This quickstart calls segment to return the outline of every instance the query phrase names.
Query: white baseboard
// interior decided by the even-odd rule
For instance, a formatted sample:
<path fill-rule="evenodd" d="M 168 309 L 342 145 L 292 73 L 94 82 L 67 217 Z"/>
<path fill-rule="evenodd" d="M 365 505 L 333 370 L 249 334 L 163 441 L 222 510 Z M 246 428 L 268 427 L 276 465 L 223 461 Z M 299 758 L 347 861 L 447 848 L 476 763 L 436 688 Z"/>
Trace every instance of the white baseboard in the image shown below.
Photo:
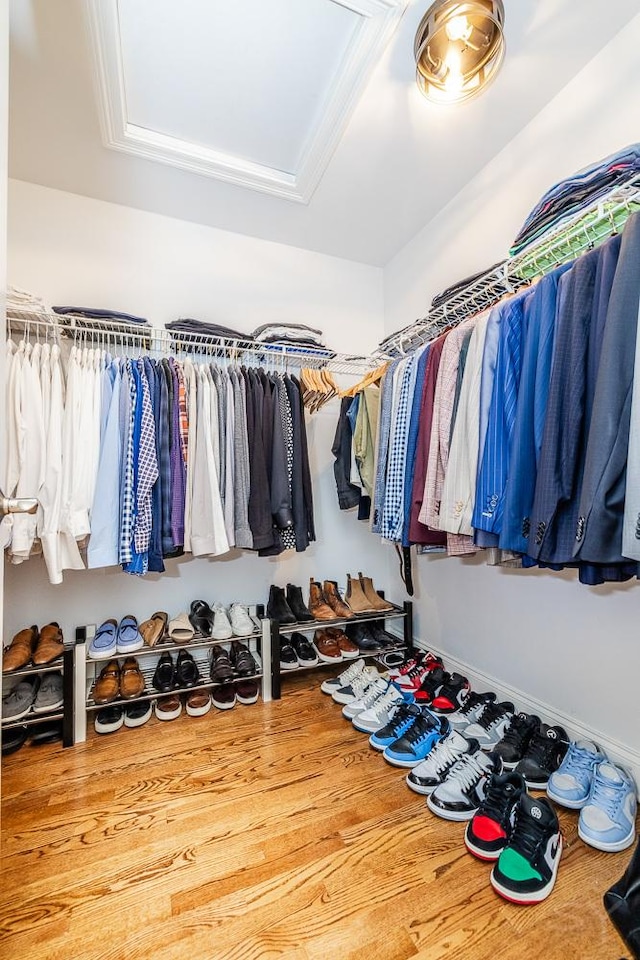
<path fill-rule="evenodd" d="M 640 752 L 631 748 L 588 725 L 564 713 L 553 706 L 501 681 L 448 653 L 429 644 L 428 649 L 442 657 L 447 669 L 461 673 L 469 679 L 473 689 L 494 691 L 500 698 L 514 703 L 517 710 L 522 710 L 539 716 L 547 723 L 564 727 L 573 740 L 586 739 L 595 741 L 611 759 L 620 764 L 634 775 L 636 782 L 640 787 Z M 414 641 L 417 648 L 425 650 L 427 646 L 424 642 Z M 390 634 L 396 632 L 389 629 Z"/>

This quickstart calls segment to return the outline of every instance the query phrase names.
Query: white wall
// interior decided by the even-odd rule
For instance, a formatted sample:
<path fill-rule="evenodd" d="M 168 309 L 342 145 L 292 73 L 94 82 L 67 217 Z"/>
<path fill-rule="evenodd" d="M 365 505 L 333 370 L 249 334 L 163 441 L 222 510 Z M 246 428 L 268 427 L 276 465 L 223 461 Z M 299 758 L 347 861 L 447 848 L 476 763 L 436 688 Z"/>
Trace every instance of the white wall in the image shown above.
<path fill-rule="evenodd" d="M 626 755 L 640 773 L 640 714 L 637 691 L 640 674 L 640 583 L 589 588 L 578 584 L 575 573 L 497 570 L 477 561 L 420 556 L 416 561 L 416 634 L 477 671 L 546 704 L 631 749 Z M 434 293 L 506 255 L 508 247 L 529 210 L 550 185 L 570 173 L 639 139 L 640 76 L 637 67 L 640 21 L 639 15 L 470 184 L 390 262 L 385 270 L 385 330 L 387 334 L 424 315 Z"/>
<path fill-rule="evenodd" d="M 157 325 L 184 315 L 218 321 L 246 332 L 270 320 L 307 323 L 323 330 L 327 344 L 339 350 L 368 353 L 383 335 L 382 270 L 375 268 L 11 180 L 9 200 L 9 281 L 42 295 L 49 303 L 103 306 L 149 317 Z M 317 542 L 303 554 L 286 553 L 282 559 L 266 559 L 247 554 L 214 561 L 186 558 L 167 562 L 167 574 L 136 579 L 115 569 L 65 574 L 64 585 L 50 587 L 43 564 L 38 558 L 17 567 L 6 566 L 5 630 L 8 637 L 27 624 L 58 620 L 68 634 L 78 625 L 132 612 L 141 619 L 160 608 L 176 614 L 193 599 L 266 601 L 270 582 L 307 584 L 309 576 L 345 581 L 347 573 L 365 567 L 382 586 L 386 564 L 384 549 L 376 547 L 365 527 L 352 514 L 338 511 L 330 450 L 337 417 L 338 401 L 333 401 L 308 420 L 316 512 Z"/>

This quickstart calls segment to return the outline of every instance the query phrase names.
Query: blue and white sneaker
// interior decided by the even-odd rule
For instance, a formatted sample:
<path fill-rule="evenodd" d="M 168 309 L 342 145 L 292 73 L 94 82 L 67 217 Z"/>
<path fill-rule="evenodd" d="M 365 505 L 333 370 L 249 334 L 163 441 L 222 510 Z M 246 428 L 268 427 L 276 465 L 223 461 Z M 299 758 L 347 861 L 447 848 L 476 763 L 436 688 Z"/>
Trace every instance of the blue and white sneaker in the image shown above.
<path fill-rule="evenodd" d="M 117 649 L 117 640 L 118 626 L 117 621 L 113 619 L 109 619 L 100 625 L 94 637 L 91 639 L 87 653 L 88 657 L 99 660 L 104 659 L 111 659 L 116 655 Z"/>
<path fill-rule="evenodd" d="M 405 733 L 422 714 L 423 710 L 417 703 L 405 703 L 399 707 L 387 724 L 378 730 L 369 737 L 369 743 L 375 749 L 382 751 Z"/>
<path fill-rule="evenodd" d="M 596 767 L 590 792 L 587 802 L 580 812 L 578 831 L 580 838 L 589 845 L 606 852 L 616 852 L 621 851 L 632 845 L 635 839 L 635 822 L 637 807 L 637 795 L 636 786 L 630 775 L 624 769 L 606 760 Z"/>
<path fill-rule="evenodd" d="M 351 720 L 359 714 L 370 708 L 385 692 L 389 681 L 379 677 L 370 682 L 363 692 L 361 697 L 343 706 L 342 713 L 345 718 Z"/>
<path fill-rule="evenodd" d="M 567 752 L 558 769 L 551 774 L 547 786 L 547 794 L 555 802 L 570 809 L 581 809 L 587 803 L 596 766 L 608 758 L 593 741 L 581 740 L 576 742 L 571 742 Z"/>
<path fill-rule="evenodd" d="M 385 748 L 383 756 L 386 761 L 395 766 L 413 768 L 426 758 L 434 746 L 450 732 L 450 727 L 446 716 L 435 716 L 425 710 L 422 714 L 404 735 Z"/>
<path fill-rule="evenodd" d="M 404 703 L 413 702 L 413 696 L 400 690 L 393 682 L 389 681 L 385 690 L 381 696 L 365 710 L 357 714 L 352 720 L 353 727 L 361 732 L 374 733 L 387 724 L 392 718 L 399 706 Z"/>
<path fill-rule="evenodd" d="M 120 622 L 117 635 L 117 653 L 124 655 L 140 650 L 144 645 L 144 640 L 138 629 L 138 621 L 133 615 L 126 615 Z"/>

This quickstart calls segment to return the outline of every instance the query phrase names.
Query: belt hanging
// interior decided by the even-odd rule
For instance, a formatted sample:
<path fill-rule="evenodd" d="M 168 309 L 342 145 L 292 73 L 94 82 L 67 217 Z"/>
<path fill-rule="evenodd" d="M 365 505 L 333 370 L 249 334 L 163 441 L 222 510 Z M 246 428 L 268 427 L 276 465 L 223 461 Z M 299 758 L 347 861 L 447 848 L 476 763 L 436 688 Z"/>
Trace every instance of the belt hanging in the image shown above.
<path fill-rule="evenodd" d="M 405 585 L 406 591 L 409 596 L 414 596 L 414 588 L 412 574 L 411 554 L 410 547 L 405 546 L 401 548 L 396 542 L 394 545 L 399 561 L 400 571 L 400 575 Z"/>

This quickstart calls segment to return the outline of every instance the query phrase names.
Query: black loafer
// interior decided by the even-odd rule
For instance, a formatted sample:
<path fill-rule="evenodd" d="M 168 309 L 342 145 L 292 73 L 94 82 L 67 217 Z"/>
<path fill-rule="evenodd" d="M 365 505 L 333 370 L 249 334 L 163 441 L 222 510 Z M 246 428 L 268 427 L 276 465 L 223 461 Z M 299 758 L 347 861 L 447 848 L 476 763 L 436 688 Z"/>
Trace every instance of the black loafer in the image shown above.
<path fill-rule="evenodd" d="M 174 688 L 175 669 L 171 656 L 167 651 L 161 655 L 152 679 L 152 684 L 155 689 L 161 693 L 168 693 Z"/>
<path fill-rule="evenodd" d="M 231 645 L 230 658 L 236 673 L 238 676 L 247 677 L 254 676 L 257 671 L 257 664 L 253 656 L 246 645 L 238 641 L 233 641 Z"/>
<path fill-rule="evenodd" d="M 318 664 L 319 660 L 317 652 L 306 637 L 302 633 L 296 632 L 291 635 L 290 640 L 300 666 L 313 666 Z"/>
<path fill-rule="evenodd" d="M 214 619 L 214 615 L 213 611 L 207 602 L 202 600 L 192 601 L 189 617 L 189 620 L 195 630 L 208 637 L 212 634 Z"/>
<path fill-rule="evenodd" d="M 3 731 L 2 738 L 2 756 L 10 755 L 20 749 L 24 744 L 28 738 L 29 730 L 27 726 L 9 727 Z"/>
<path fill-rule="evenodd" d="M 174 682 L 176 687 L 185 688 L 189 688 L 195 686 L 200 680 L 200 674 L 196 663 L 190 652 L 181 649 L 178 653 Z"/>
<path fill-rule="evenodd" d="M 211 679 L 215 681 L 219 681 L 223 682 L 231 679 L 234 675 L 233 667 L 229 655 L 225 649 L 219 645 L 214 645 L 211 650 Z"/>
<path fill-rule="evenodd" d="M 94 721 L 94 727 L 97 733 L 102 734 L 107 734 L 115 732 L 123 726 L 124 722 L 124 709 L 118 705 L 110 705 L 97 712 Z"/>

